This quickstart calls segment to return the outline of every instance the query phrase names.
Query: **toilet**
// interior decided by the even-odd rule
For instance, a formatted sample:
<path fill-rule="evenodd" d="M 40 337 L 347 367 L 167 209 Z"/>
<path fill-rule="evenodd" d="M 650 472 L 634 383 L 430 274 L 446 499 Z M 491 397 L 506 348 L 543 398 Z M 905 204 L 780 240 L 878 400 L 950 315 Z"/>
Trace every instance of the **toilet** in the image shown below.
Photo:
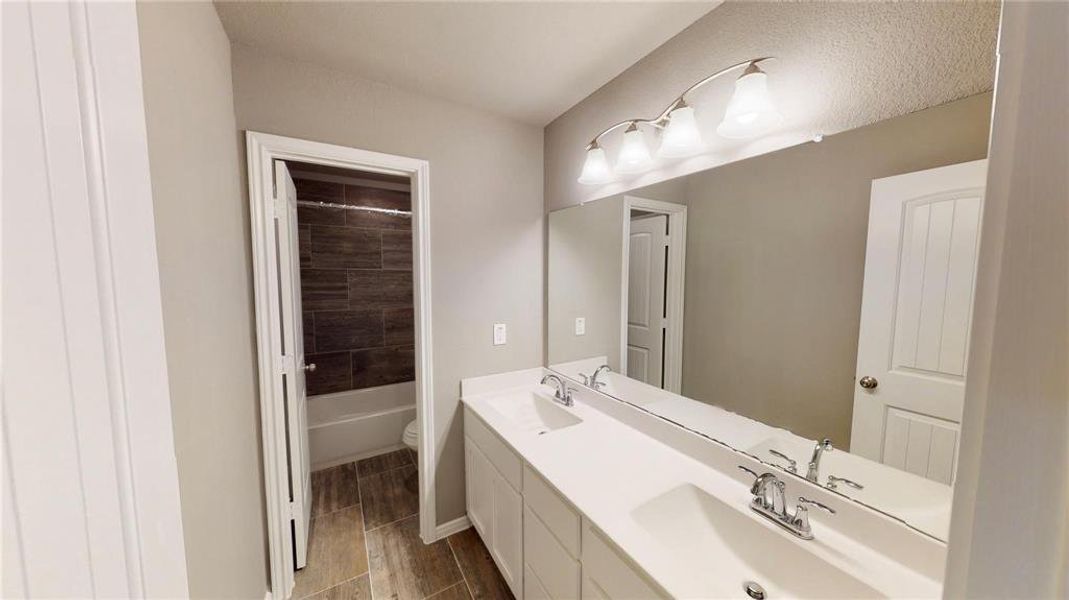
<path fill-rule="evenodd" d="M 402 443 L 413 451 L 418 453 L 418 447 L 419 437 L 417 420 L 414 419 L 406 425 L 402 437 Z"/>

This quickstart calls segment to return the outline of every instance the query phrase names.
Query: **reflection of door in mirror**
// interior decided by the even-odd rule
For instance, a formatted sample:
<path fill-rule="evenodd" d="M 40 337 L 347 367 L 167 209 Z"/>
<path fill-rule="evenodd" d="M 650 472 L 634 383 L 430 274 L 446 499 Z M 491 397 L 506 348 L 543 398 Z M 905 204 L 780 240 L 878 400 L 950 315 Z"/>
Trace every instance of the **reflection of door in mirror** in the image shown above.
<path fill-rule="evenodd" d="M 669 217 L 663 214 L 652 214 L 632 211 L 628 247 L 627 336 L 626 351 L 628 376 L 660 388 L 664 388 L 665 302 L 666 269 L 668 246 L 667 226 Z"/>
<path fill-rule="evenodd" d="M 851 446 L 852 452 L 948 485 L 953 480 L 963 402 L 966 355 L 970 328 L 986 162 L 982 160 L 875 180 L 872 187 L 858 352 Z"/>

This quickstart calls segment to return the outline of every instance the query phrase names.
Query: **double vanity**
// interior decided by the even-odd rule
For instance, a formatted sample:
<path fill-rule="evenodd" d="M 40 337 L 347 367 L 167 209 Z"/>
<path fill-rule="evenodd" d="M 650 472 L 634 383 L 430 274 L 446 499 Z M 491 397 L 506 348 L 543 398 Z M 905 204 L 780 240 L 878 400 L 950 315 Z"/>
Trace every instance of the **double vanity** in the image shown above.
<path fill-rule="evenodd" d="M 468 515 L 517 598 L 818 598 L 939 597 L 946 546 L 848 498 L 776 473 L 755 459 L 583 385 L 539 368 L 466 380 L 462 383 Z"/>

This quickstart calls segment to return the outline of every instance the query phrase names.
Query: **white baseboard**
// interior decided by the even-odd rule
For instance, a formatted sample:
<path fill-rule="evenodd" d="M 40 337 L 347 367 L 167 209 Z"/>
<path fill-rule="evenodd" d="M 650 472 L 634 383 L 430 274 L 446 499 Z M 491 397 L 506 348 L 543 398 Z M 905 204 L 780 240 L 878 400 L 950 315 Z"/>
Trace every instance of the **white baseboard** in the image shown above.
<path fill-rule="evenodd" d="M 471 527 L 471 523 L 467 515 L 463 515 L 463 516 L 443 524 L 438 525 L 436 532 L 436 540 L 442 539 Z"/>
<path fill-rule="evenodd" d="M 272 594 L 270 590 L 265 591 L 265 595 L 264 600 L 272 600 Z"/>

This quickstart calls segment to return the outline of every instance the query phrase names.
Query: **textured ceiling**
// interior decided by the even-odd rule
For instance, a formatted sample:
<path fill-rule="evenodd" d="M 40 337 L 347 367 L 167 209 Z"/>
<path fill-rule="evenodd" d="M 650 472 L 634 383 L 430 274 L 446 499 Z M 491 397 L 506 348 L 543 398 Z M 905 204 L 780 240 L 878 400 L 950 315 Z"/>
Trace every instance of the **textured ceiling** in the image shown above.
<path fill-rule="evenodd" d="M 724 3 L 555 120 L 546 128 L 545 155 L 547 206 L 557 208 L 797 144 L 817 134 L 833 134 L 987 91 L 993 87 L 999 4 L 991 2 L 728 2 Z M 693 101 L 709 152 L 684 161 L 666 161 L 648 173 L 605 186 L 582 186 L 576 183 L 587 141 L 602 128 L 620 120 L 658 114 L 681 90 L 719 68 L 753 57 L 770 55 L 778 59 L 763 66 L 769 74 L 769 89 L 786 120 L 778 130 L 754 140 L 725 140 L 714 133 L 732 90 L 732 77 L 719 80 L 696 93 Z M 604 144 L 610 157 L 614 156 L 619 135 Z"/>
<path fill-rule="evenodd" d="M 715 7 L 719 1 L 689 2 L 216 2 L 217 10 L 231 41 L 300 61 L 316 63 L 407 90 L 489 110 L 539 126 L 544 125 Z"/>

